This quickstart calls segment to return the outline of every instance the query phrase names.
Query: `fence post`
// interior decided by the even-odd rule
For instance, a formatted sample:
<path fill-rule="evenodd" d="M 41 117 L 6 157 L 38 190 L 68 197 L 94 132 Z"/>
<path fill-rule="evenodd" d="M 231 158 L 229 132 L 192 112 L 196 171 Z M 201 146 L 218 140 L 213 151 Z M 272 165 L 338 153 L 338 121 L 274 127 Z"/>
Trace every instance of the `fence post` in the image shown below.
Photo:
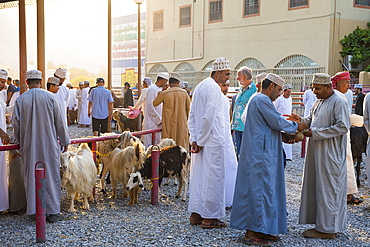
<path fill-rule="evenodd" d="M 45 191 L 45 166 L 44 162 L 40 161 L 38 161 L 35 165 L 35 177 L 36 199 L 36 242 L 39 243 L 44 243 L 46 240 L 46 212 Z M 37 168 L 38 163 L 42 163 L 44 167 L 42 168 Z"/>
<path fill-rule="evenodd" d="M 158 181 L 159 177 L 158 175 L 159 161 L 160 151 L 158 146 L 152 146 L 151 156 L 152 158 L 152 176 L 151 182 L 152 180 L 151 199 L 151 204 L 154 205 L 158 205 L 158 185 L 159 187 Z"/>
<path fill-rule="evenodd" d="M 157 144 L 155 142 L 156 137 L 156 133 L 154 131 L 152 134 L 152 145 L 153 145 Z"/>
<path fill-rule="evenodd" d="M 96 152 L 97 150 L 96 145 L 96 141 L 93 141 L 92 144 L 92 149 L 93 159 L 95 163 L 97 170 L 97 171 L 99 175 L 99 165 L 101 165 L 96 163 L 97 162 L 96 159 Z M 93 189 L 93 197 L 95 200 L 95 186 Z"/>
<path fill-rule="evenodd" d="M 301 145 L 301 158 L 304 158 L 305 156 L 305 151 L 306 147 L 305 149 L 306 143 L 306 137 L 304 137 L 304 138 Z"/>

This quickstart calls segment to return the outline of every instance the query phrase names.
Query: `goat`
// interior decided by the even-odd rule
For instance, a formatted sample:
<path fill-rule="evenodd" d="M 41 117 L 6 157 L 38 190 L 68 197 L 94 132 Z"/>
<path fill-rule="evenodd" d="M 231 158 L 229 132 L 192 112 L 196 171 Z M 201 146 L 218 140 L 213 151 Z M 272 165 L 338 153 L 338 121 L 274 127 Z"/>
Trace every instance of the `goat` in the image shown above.
<path fill-rule="evenodd" d="M 175 176 L 179 181 L 179 186 L 176 198 L 180 197 L 182 191 L 182 187 L 184 187 L 184 191 L 182 195 L 182 201 L 186 201 L 186 195 L 188 183 L 188 176 L 190 161 L 190 156 L 184 148 L 180 146 L 169 146 L 171 147 L 166 147 L 160 150 L 159 165 L 158 173 L 159 179 L 158 183 L 160 187 L 163 177 L 167 177 L 171 175 Z M 144 163 L 144 167 L 141 169 L 139 171 L 142 177 L 147 178 L 151 178 L 152 172 L 152 159 L 150 154 L 146 159 Z M 132 176 L 128 182 L 126 187 L 129 189 L 135 188 L 139 183 L 134 183 L 135 176 Z"/>
<path fill-rule="evenodd" d="M 160 144 L 159 142 L 158 147 L 161 149 L 170 146 L 176 146 L 176 144 L 174 140 L 169 138 L 163 138 L 165 139 L 161 139 Z M 151 153 L 152 146 L 149 146 L 146 152 L 145 157 L 147 158 Z M 166 181 L 164 185 L 167 186 L 169 185 L 169 179 L 173 177 L 171 176 L 172 175 L 168 176 Z M 176 176 L 174 180 L 174 185 L 177 185 L 177 181 Z"/>
<path fill-rule="evenodd" d="M 365 128 L 366 127 L 351 127 L 350 130 L 351 148 L 353 159 L 354 166 L 357 160 L 356 171 L 357 174 L 356 179 L 357 187 L 360 187 L 360 179 L 359 177 L 361 173 L 362 153 L 366 153 L 368 134 Z"/>
<path fill-rule="evenodd" d="M 77 199 L 78 193 L 84 193 L 84 205 L 82 209 L 89 210 L 89 206 L 87 197 L 93 200 L 92 193 L 96 183 L 96 176 L 97 172 L 92 153 L 87 144 L 81 144 L 77 153 L 67 152 L 60 154 L 62 177 L 61 182 L 61 186 L 62 190 L 65 187 L 71 200 L 70 207 L 68 211 L 72 213 L 74 209 L 74 205 L 75 193 Z"/>
<path fill-rule="evenodd" d="M 114 111 L 112 116 L 115 121 L 117 121 L 118 124 L 121 130 L 121 132 L 123 132 L 127 130 L 133 131 L 137 131 L 138 130 L 139 118 L 131 119 L 127 117 L 127 112 L 124 113 L 117 110 L 115 111 Z"/>
<path fill-rule="evenodd" d="M 113 192 L 111 198 L 116 198 L 116 192 L 117 182 L 121 182 L 124 186 L 124 190 L 123 197 L 127 196 L 126 186 L 128 182 L 130 174 L 135 172 L 143 167 L 144 149 L 142 149 L 140 144 L 136 141 L 134 141 L 131 146 L 129 146 L 123 149 L 116 148 L 111 155 L 112 155 L 112 159 L 110 163 L 110 169 Z M 133 190 L 130 190 L 130 200 L 128 205 L 132 205 L 138 202 L 138 197 L 139 187 L 137 187 Z"/>
<path fill-rule="evenodd" d="M 101 160 L 103 164 L 103 168 L 100 177 L 101 186 L 101 190 L 104 194 L 105 192 L 105 184 L 104 179 L 106 175 L 109 171 L 110 169 L 110 163 L 112 159 L 113 150 L 118 147 L 121 149 L 123 149 L 130 145 L 131 145 L 132 141 L 136 142 L 139 145 L 141 150 L 145 150 L 145 146 L 141 143 L 139 139 L 132 135 L 129 131 L 124 131 L 118 139 L 111 140 L 105 141 L 107 143 L 99 144 L 103 146 L 98 146 L 98 153 L 106 155 L 101 157 Z M 107 182 L 108 184 L 108 179 L 110 179 L 110 173 L 109 173 L 107 178 Z"/>

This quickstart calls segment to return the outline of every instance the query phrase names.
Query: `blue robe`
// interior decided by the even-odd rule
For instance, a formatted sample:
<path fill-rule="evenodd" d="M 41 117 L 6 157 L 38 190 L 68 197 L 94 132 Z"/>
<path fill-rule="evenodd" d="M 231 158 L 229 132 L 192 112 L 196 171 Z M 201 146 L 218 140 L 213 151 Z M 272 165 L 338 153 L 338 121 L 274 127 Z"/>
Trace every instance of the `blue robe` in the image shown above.
<path fill-rule="evenodd" d="M 283 155 L 281 131 L 292 133 L 296 132 L 298 127 L 297 123 L 285 120 L 276 110 L 270 98 L 264 94 L 260 93 L 251 99 L 248 105 L 247 115 L 241 147 L 241 151 L 239 160 L 236 183 L 230 222 L 230 227 L 243 230 L 250 230 L 270 234 L 278 234 L 287 232 L 287 223 L 286 202 L 284 172 L 284 160 Z"/>

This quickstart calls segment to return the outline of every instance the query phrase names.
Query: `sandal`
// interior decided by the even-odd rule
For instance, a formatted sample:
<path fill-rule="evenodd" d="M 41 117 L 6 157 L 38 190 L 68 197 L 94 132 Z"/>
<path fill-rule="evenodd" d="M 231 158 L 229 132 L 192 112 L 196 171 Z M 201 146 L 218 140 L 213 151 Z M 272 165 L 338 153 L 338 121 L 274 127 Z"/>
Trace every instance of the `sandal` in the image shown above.
<path fill-rule="evenodd" d="M 190 224 L 195 225 L 203 224 L 202 223 L 203 219 L 199 214 L 195 214 L 196 217 L 194 217 L 192 218 L 193 213 L 190 217 Z M 197 219 L 194 219 L 195 218 Z"/>
<path fill-rule="evenodd" d="M 258 237 L 263 240 L 274 241 L 279 241 L 281 240 L 280 237 L 268 234 L 260 233 L 256 235 L 258 236 L 256 237 Z"/>
<path fill-rule="evenodd" d="M 222 228 L 227 227 L 227 224 L 224 222 L 217 219 L 215 219 L 210 222 L 205 222 L 203 219 L 203 223 L 202 221 L 201 227 L 206 229 L 217 228 Z"/>
<path fill-rule="evenodd" d="M 351 199 L 352 200 L 347 200 L 347 205 L 357 205 L 362 203 L 364 201 L 360 199 L 355 197 L 354 195 Z"/>
<path fill-rule="evenodd" d="M 272 246 L 269 243 L 261 239 L 247 239 L 243 238 L 242 241 L 245 244 L 257 246 Z"/>

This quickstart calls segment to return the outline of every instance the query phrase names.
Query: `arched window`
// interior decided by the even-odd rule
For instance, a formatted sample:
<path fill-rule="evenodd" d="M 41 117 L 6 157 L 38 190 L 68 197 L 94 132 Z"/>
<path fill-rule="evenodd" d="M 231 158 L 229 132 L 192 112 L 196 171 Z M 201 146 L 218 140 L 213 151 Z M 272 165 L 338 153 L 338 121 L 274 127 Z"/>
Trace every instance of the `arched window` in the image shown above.
<path fill-rule="evenodd" d="M 299 92 L 301 91 L 311 83 L 314 73 L 320 73 L 325 72 L 325 68 L 319 66 L 316 62 L 309 58 L 303 55 L 298 54 L 294 54 L 287 57 L 283 59 L 274 67 L 273 72 L 274 73 L 280 76 L 284 79 L 286 83 L 292 84 L 292 91 Z"/>
<path fill-rule="evenodd" d="M 252 69 L 264 70 L 265 68 L 265 66 L 258 60 L 254 58 L 247 58 L 243 60 L 236 66 L 236 69 L 238 69 L 244 66 L 245 66 Z"/>
<path fill-rule="evenodd" d="M 186 62 L 179 64 L 176 68 L 174 72 L 178 72 L 178 73 L 191 71 L 195 71 L 195 68 L 190 64 Z"/>
<path fill-rule="evenodd" d="M 198 82 L 195 68 L 189 63 L 187 62 L 182 62 L 184 63 L 180 63 L 175 69 L 174 72 L 179 73 L 181 76 L 181 81 L 186 81 L 191 88 L 194 89 Z"/>
<path fill-rule="evenodd" d="M 287 68 L 306 67 L 319 67 L 318 64 L 311 59 L 305 56 L 296 54 L 287 57 L 280 61 L 275 67 L 276 68 Z"/>
<path fill-rule="evenodd" d="M 160 64 L 155 64 L 157 65 L 153 66 L 149 73 L 157 73 L 164 72 L 168 72 L 168 71 L 164 65 Z"/>
<path fill-rule="evenodd" d="M 203 67 L 202 71 L 211 72 L 212 70 L 212 65 L 214 61 L 213 59 L 212 61 L 210 61 Z"/>

